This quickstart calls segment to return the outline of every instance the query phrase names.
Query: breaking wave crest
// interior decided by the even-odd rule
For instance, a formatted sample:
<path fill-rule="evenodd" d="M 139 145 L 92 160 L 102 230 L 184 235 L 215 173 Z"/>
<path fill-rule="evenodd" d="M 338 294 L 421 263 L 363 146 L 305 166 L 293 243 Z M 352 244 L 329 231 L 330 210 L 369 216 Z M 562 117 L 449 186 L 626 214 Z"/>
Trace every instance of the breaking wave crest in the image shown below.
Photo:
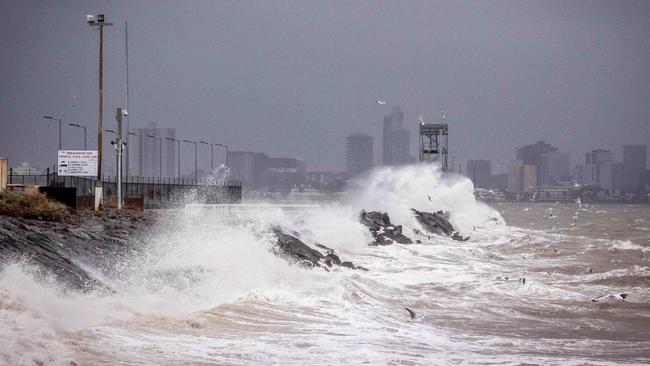
<path fill-rule="evenodd" d="M 75 293 L 21 261 L 3 264 L 0 280 L 0 363 L 99 364 L 117 361 L 130 364 L 173 363 L 284 364 L 347 363 L 441 364 L 463 360 L 476 364 L 496 356 L 505 364 L 527 361 L 541 363 L 580 363 L 637 362 L 643 359 L 637 352 L 650 350 L 639 325 L 625 321 L 629 331 L 616 337 L 608 328 L 615 320 L 605 317 L 595 322 L 602 310 L 591 305 L 592 294 L 613 290 L 595 280 L 590 282 L 585 267 L 594 267 L 601 276 L 647 276 L 647 265 L 638 262 L 633 273 L 603 261 L 582 265 L 577 260 L 595 244 L 583 238 L 568 240 L 566 235 L 506 226 L 500 212 L 474 199 L 472 183 L 464 177 L 443 176 L 434 165 L 416 165 L 378 169 L 356 181 L 346 202 L 331 204 L 294 216 L 271 210 L 252 220 L 247 217 L 230 224 L 187 217 L 177 211 L 164 214 L 144 246 L 102 268 L 85 268 L 110 287 L 111 292 Z M 342 268 L 307 270 L 271 253 L 274 240 L 268 225 L 279 225 L 292 231 L 311 246 L 322 242 L 369 271 L 365 272 Z M 358 219 L 360 209 L 387 211 L 394 223 L 404 225 L 406 234 L 421 239 L 423 244 L 368 247 L 371 235 Z M 420 227 L 409 209 L 450 212 L 450 222 L 471 240 L 461 243 L 442 237 L 415 234 Z M 639 304 L 649 297 L 647 289 L 627 288 L 636 295 L 624 306 L 628 314 L 645 314 L 648 309 Z M 562 339 L 574 339 L 575 353 L 565 350 Z M 412 320 L 404 306 L 415 312 Z"/>

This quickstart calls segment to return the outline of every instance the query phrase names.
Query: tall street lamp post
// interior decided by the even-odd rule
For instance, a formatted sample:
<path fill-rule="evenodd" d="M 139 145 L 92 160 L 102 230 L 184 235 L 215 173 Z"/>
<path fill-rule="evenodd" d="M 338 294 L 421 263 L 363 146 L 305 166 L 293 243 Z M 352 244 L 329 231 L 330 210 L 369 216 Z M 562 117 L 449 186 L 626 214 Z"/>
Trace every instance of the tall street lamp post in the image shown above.
<path fill-rule="evenodd" d="M 216 143 L 213 145 L 225 147 L 226 157 L 225 162 L 226 160 L 226 167 L 229 167 L 228 151 L 229 148 L 227 144 Z"/>
<path fill-rule="evenodd" d="M 180 143 L 181 141 L 182 140 L 173 138 L 167 137 L 166 136 L 165 140 L 176 141 L 177 143 L 177 178 L 181 179 L 180 178 Z"/>
<path fill-rule="evenodd" d="M 183 142 L 190 143 L 194 144 L 195 148 L 195 162 L 194 179 L 196 185 L 198 181 L 198 165 L 197 163 L 198 145 L 197 141 L 186 140 L 182 140 Z"/>
<path fill-rule="evenodd" d="M 206 141 L 199 141 L 199 143 L 207 145 L 210 145 L 211 149 L 211 175 L 214 170 L 214 146 L 215 144 L 204 142 Z"/>
<path fill-rule="evenodd" d="M 84 150 L 87 150 L 87 145 L 86 130 L 86 126 L 82 126 L 78 124 L 73 123 L 69 123 L 70 126 L 81 128 L 83 129 L 84 136 L 83 141 Z"/>
<path fill-rule="evenodd" d="M 95 209 L 96 211 L 101 209 L 102 197 L 102 184 L 101 180 L 102 168 L 102 149 L 103 111 L 103 30 L 104 26 L 112 26 L 113 23 L 104 22 L 104 14 L 98 14 L 97 16 L 91 15 L 86 15 L 86 20 L 89 26 L 99 29 L 99 71 L 98 73 L 99 77 L 98 100 L 99 98 L 98 117 L 98 164 L 97 179 L 95 189 Z"/>
<path fill-rule="evenodd" d="M 51 116 L 43 116 L 44 119 L 46 119 L 58 121 L 59 125 L 59 141 L 58 150 L 61 150 L 62 148 L 62 129 L 61 124 L 62 126 L 62 120 L 59 118 L 58 118 Z"/>

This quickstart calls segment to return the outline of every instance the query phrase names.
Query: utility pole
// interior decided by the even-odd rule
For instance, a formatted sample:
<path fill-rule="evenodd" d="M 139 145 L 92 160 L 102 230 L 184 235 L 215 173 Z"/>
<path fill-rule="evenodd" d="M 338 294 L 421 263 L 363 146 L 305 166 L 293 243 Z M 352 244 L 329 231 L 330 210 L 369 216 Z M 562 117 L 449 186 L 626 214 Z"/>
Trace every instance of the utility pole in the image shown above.
<path fill-rule="evenodd" d="M 128 23 L 125 19 L 125 43 L 126 65 L 126 108 L 128 111 L 130 107 L 129 102 L 129 64 L 128 41 Z M 126 173 L 127 185 L 128 183 L 129 172 L 130 162 L 130 153 L 128 148 L 126 151 Z M 127 131 L 126 139 L 128 145 L 129 139 L 129 135 L 131 134 L 130 129 L 130 119 L 128 115 L 126 115 L 126 133 Z"/>
<path fill-rule="evenodd" d="M 120 211 L 122 208 L 122 157 L 123 151 L 126 145 L 122 140 L 122 121 L 123 117 L 128 115 L 127 109 L 117 108 L 116 115 L 115 117 L 118 125 L 118 130 L 115 141 L 111 141 L 111 143 L 115 148 L 117 152 L 117 171 L 116 177 L 117 183 L 117 207 Z"/>
<path fill-rule="evenodd" d="M 98 163 L 97 178 L 95 186 L 95 210 L 97 211 L 101 210 L 103 194 L 102 189 L 102 149 L 103 113 L 103 30 L 104 26 L 111 26 L 114 24 L 105 22 L 104 18 L 104 14 L 99 14 L 95 17 L 94 15 L 87 15 L 86 19 L 89 26 L 99 29 L 100 46 L 99 47 L 99 84 L 98 97 L 99 101 L 98 116 Z"/>

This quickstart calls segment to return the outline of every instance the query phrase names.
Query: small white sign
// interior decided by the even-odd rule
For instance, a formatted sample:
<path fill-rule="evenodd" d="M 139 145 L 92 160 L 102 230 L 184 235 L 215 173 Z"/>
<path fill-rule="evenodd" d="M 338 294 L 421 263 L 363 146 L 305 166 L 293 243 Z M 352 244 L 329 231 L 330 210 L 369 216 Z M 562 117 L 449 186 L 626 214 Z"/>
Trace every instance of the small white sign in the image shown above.
<path fill-rule="evenodd" d="M 97 150 L 58 150 L 58 167 L 57 171 L 59 176 L 97 176 L 98 154 Z"/>

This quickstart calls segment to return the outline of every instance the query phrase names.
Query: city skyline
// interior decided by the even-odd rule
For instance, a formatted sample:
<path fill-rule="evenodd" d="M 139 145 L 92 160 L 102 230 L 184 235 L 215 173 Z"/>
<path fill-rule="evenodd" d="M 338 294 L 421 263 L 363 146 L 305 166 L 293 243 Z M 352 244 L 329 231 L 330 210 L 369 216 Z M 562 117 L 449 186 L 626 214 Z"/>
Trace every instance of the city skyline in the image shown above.
<path fill-rule="evenodd" d="M 512 148 L 526 141 L 544 140 L 575 157 L 597 147 L 612 150 L 618 156 L 617 146 L 645 143 L 650 135 L 649 51 L 648 2 L 604 3 L 585 2 L 476 4 L 470 8 L 451 2 L 378 4 L 366 1 L 344 6 L 335 4 L 221 3 L 199 2 L 188 8 L 176 3 L 100 3 L 71 1 L 60 4 L 5 1 L 2 6 L 2 69 L 7 77 L 0 90 L 3 117 L 0 145 L 11 162 L 29 161 L 35 166 L 51 165 L 56 149 L 56 127 L 48 128 L 41 115 L 53 115 L 88 126 L 88 148 L 95 146 L 97 33 L 85 25 L 85 14 L 103 12 L 116 25 L 105 31 L 105 124 L 111 129 L 113 109 L 125 103 L 124 21 L 129 19 L 131 96 L 130 117 L 131 128 L 143 128 L 149 120 L 177 129 L 178 136 L 192 140 L 205 136 L 239 150 L 263 150 L 275 156 L 292 156 L 304 159 L 315 170 L 343 170 L 345 158 L 343 149 L 330 149 L 354 131 L 365 131 L 380 142 L 381 128 L 377 122 L 386 111 L 375 100 L 384 99 L 388 106 L 402 106 L 405 129 L 414 137 L 419 114 L 432 121 L 445 109 L 450 132 L 450 160 L 464 161 L 478 157 L 491 158 L 494 171 L 505 171 Z M 63 145 L 80 144 L 80 130 L 64 130 Z M 181 146 L 184 168 L 193 166 L 192 146 Z M 201 153 L 199 167 L 209 167 L 209 154 Z M 455 18 L 472 18 L 460 28 Z M 161 38 L 156 27 L 169 29 Z M 415 145 L 411 144 L 410 154 L 415 156 Z"/>

